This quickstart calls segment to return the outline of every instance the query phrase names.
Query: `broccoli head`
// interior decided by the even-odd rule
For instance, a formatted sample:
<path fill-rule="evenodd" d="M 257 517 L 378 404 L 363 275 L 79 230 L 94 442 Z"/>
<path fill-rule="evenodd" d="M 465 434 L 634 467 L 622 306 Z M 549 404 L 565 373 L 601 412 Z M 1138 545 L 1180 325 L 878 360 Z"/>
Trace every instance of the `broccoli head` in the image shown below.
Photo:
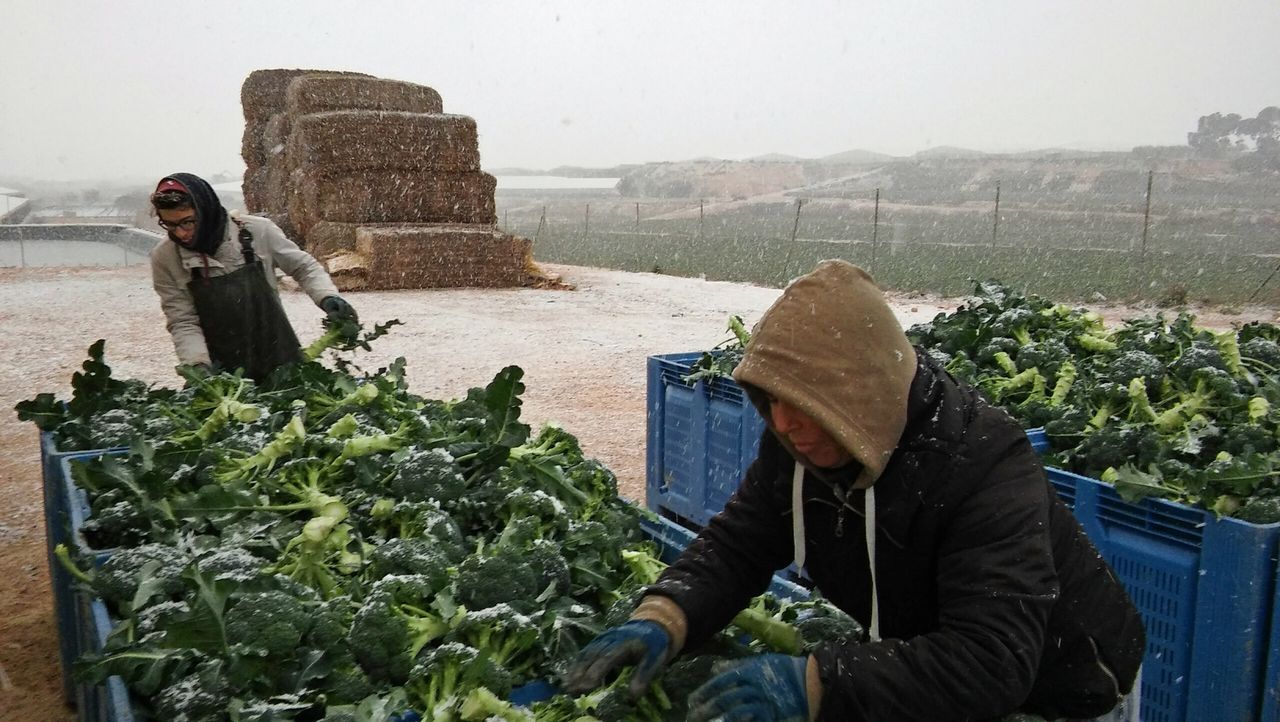
<path fill-rule="evenodd" d="M 152 699 L 157 718 L 165 720 L 182 720 L 186 722 L 224 722 L 229 719 L 228 708 L 232 700 L 233 688 L 226 676 L 223 659 L 211 659 L 201 662 L 192 672 L 161 689 Z"/>
<path fill-rule="evenodd" d="M 131 605 L 144 583 L 149 591 L 164 598 L 179 598 L 184 591 L 183 571 L 189 560 L 181 551 L 173 547 L 159 544 L 145 544 L 140 546 L 117 550 L 92 574 L 92 586 L 103 599 L 125 606 Z"/>
<path fill-rule="evenodd" d="M 374 581 L 390 575 L 419 575 L 430 579 L 433 587 L 441 588 L 449 582 L 449 568 L 452 561 L 435 541 L 427 537 L 395 538 L 375 547 L 369 555 L 365 572 L 368 579 Z"/>
<path fill-rule="evenodd" d="M 1166 372 L 1162 361 L 1152 354 L 1141 350 L 1128 350 L 1116 357 L 1107 367 L 1107 381 L 1127 387 L 1134 378 L 1143 378 L 1149 396 L 1157 396 Z"/>
<path fill-rule="evenodd" d="M 435 501 L 443 505 L 447 505 L 466 495 L 467 485 L 460 468 L 451 454 L 443 448 L 415 449 L 397 466 L 388 483 L 388 490 L 392 495 L 408 501 Z"/>
<path fill-rule="evenodd" d="M 507 697 L 512 687 L 511 675 L 488 655 L 473 647 L 457 642 L 447 642 L 425 652 L 421 660 L 412 668 L 405 688 L 415 709 L 420 711 L 425 719 L 440 720 L 457 719 L 460 707 L 470 692 L 478 688 L 484 688 L 500 697 Z"/>
<path fill-rule="evenodd" d="M 1185 381 L 1190 381 L 1193 374 L 1199 369 L 1212 368 L 1227 372 L 1227 365 L 1220 351 L 1215 344 L 1209 341 L 1196 340 L 1174 361 L 1170 364 L 1169 369 L 1170 374 Z"/>
<path fill-rule="evenodd" d="M 1064 343 L 1055 339 L 1047 339 L 1030 343 L 1017 349 L 1014 355 L 1018 368 L 1022 370 L 1037 368 L 1042 375 L 1051 380 L 1055 379 L 1061 366 L 1072 358 L 1072 354 Z"/>
<path fill-rule="evenodd" d="M 1258 336 L 1250 339 L 1240 345 L 1240 354 L 1247 362 L 1254 362 L 1263 365 L 1265 369 L 1273 372 L 1280 372 L 1280 344 L 1272 339 Z"/>
<path fill-rule="evenodd" d="M 529 563 L 521 549 L 506 545 L 497 545 L 488 550 L 470 555 L 458 565 L 455 584 L 457 602 L 471 609 L 482 609 L 506 602 L 521 609 L 536 607 L 536 599 L 546 587 L 540 570 Z"/>
<path fill-rule="evenodd" d="M 241 593 L 233 597 L 234 603 L 226 613 L 224 618 L 227 641 L 233 650 L 239 653 L 265 657 L 283 658 L 292 656 L 312 624 L 311 612 L 301 600 L 289 594 L 278 591 Z"/>
<path fill-rule="evenodd" d="M 347 641 L 359 664 L 372 679 L 399 684 L 405 681 L 419 652 L 429 643 L 444 636 L 448 631 L 457 610 L 448 605 L 446 595 L 439 595 L 440 589 L 427 577 L 406 575 L 385 577 L 373 584 L 363 604 L 354 615 Z"/>
<path fill-rule="evenodd" d="M 450 633 L 448 639 L 484 651 L 497 663 L 509 671 L 517 681 L 523 681 L 543 658 L 545 653 L 540 643 L 540 630 L 532 617 L 522 614 L 510 605 L 503 603 L 485 609 L 469 611 L 459 619 Z"/>

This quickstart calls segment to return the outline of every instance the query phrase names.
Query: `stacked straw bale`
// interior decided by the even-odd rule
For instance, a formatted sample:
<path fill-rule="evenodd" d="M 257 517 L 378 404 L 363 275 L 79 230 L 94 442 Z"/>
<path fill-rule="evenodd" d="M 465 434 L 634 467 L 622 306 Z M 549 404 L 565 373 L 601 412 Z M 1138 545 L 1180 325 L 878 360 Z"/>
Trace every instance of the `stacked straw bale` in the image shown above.
<path fill-rule="evenodd" d="M 330 272 L 343 290 L 470 286 L 544 285 L 532 259 L 530 241 L 496 231 L 495 178 L 480 169 L 476 122 L 470 117 L 444 113 L 440 94 L 428 87 L 354 73 L 301 70 L 261 70 L 252 72 L 241 89 L 246 125 L 241 151 L 247 166 L 243 190 L 248 211 L 268 216 L 330 268 Z"/>

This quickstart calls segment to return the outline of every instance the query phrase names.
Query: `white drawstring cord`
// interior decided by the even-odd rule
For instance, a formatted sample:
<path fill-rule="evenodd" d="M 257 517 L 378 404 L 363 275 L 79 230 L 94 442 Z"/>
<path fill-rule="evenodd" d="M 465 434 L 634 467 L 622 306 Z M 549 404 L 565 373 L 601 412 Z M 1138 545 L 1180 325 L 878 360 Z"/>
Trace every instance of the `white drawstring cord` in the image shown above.
<path fill-rule="evenodd" d="M 797 461 L 794 465 L 792 492 L 793 534 L 794 562 L 797 572 L 802 571 L 804 566 L 806 555 L 803 500 L 802 495 L 803 490 L 804 468 L 802 464 Z"/>
<path fill-rule="evenodd" d="M 875 548 L 876 530 L 876 516 L 874 486 L 866 488 L 865 497 L 865 534 L 871 584 L 871 619 L 869 633 L 871 642 L 879 641 L 880 637 L 879 629 L 878 596 L 876 577 Z"/>

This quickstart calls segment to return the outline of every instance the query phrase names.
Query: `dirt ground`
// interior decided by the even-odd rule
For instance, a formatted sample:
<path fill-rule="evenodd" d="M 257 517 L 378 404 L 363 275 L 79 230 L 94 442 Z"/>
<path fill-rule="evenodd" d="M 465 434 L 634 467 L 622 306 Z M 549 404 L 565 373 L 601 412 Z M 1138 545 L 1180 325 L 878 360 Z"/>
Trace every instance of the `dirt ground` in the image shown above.
<path fill-rule="evenodd" d="M 404 355 L 412 390 L 430 398 L 453 399 L 489 382 L 500 369 L 514 363 L 525 370 L 522 420 L 535 426 L 554 420 L 578 437 L 586 453 L 601 460 L 618 475 L 624 497 L 643 500 L 645 464 L 646 358 L 651 355 L 704 350 L 728 338 L 726 323 L 730 314 L 741 314 L 750 326 L 779 294 L 779 290 L 747 285 L 547 264 L 544 269 L 574 286 L 575 290 L 475 289 L 351 293 L 348 297 L 366 323 L 398 318 L 405 323 L 377 342 L 363 360 L 371 369 Z M 140 378 L 159 385 L 176 385 L 173 352 L 145 266 L 97 269 L 0 269 L 0 538 L 0 722 L 73 720 L 76 713 L 62 704 L 56 637 L 46 563 L 37 429 L 16 419 L 13 404 L 47 390 L 67 399 L 70 379 L 95 339 L 107 339 L 106 359 L 120 378 Z M 959 301 L 891 294 L 904 327 L 954 309 Z M 318 335 L 322 314 L 303 294 L 285 291 L 284 304 L 304 344 Z M 1196 309 L 1202 325 L 1221 328 L 1254 319 L 1273 320 L 1275 309 L 1253 308 L 1230 314 Z M 1096 308 L 1111 320 L 1150 313 L 1152 309 Z"/>

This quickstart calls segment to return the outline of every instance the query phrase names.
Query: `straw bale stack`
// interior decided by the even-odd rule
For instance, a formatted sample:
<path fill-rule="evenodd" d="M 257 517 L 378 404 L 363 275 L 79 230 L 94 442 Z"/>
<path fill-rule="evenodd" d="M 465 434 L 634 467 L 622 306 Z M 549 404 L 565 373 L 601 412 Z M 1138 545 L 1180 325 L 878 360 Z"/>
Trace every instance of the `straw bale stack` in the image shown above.
<path fill-rule="evenodd" d="M 293 80 L 301 76 L 372 77 L 362 73 L 305 69 L 265 69 L 252 71 L 241 86 L 241 102 L 246 121 L 251 124 L 264 122 L 276 113 L 284 112 L 286 103 L 286 91 Z"/>
<path fill-rule="evenodd" d="M 325 174 L 352 171 L 378 170 L 384 168 L 431 173 L 462 173 L 480 171 L 477 128 L 474 119 L 460 115 L 355 110 L 324 112 L 298 116 L 294 119 L 285 155 L 290 167 L 310 166 Z"/>
<path fill-rule="evenodd" d="M 265 70 L 252 73 L 241 88 L 246 120 L 241 152 L 247 165 L 244 187 L 247 209 L 271 218 L 323 263 L 341 290 L 484 286 L 545 286 L 559 282 L 546 277 L 532 260 L 532 241 L 497 231 L 494 195 L 497 179 L 481 170 L 475 119 L 444 112 L 440 95 L 429 87 L 351 73 L 296 70 Z"/>
<path fill-rule="evenodd" d="M 352 110 L 395 111 L 430 114 L 444 113 L 441 95 L 430 87 L 399 81 L 371 77 L 326 75 L 308 75 L 294 78 L 288 85 L 285 95 L 285 110 L 289 116 L 294 117 L 329 111 Z"/>
<path fill-rule="evenodd" d="M 496 178 L 483 172 L 425 174 L 419 171 L 406 171 L 395 169 L 342 172 L 331 175 L 305 166 L 291 173 L 288 197 L 289 219 L 299 233 L 306 237 L 314 225 L 322 221 L 365 224 L 386 222 L 488 224 L 497 223 L 494 196 Z"/>
<path fill-rule="evenodd" d="M 357 230 L 356 253 L 364 259 L 367 277 L 365 288 L 381 290 L 432 287 L 506 287 L 522 285 L 525 279 L 526 259 L 532 249 L 529 239 L 512 236 L 490 227 L 459 225 L 362 227 Z"/>

